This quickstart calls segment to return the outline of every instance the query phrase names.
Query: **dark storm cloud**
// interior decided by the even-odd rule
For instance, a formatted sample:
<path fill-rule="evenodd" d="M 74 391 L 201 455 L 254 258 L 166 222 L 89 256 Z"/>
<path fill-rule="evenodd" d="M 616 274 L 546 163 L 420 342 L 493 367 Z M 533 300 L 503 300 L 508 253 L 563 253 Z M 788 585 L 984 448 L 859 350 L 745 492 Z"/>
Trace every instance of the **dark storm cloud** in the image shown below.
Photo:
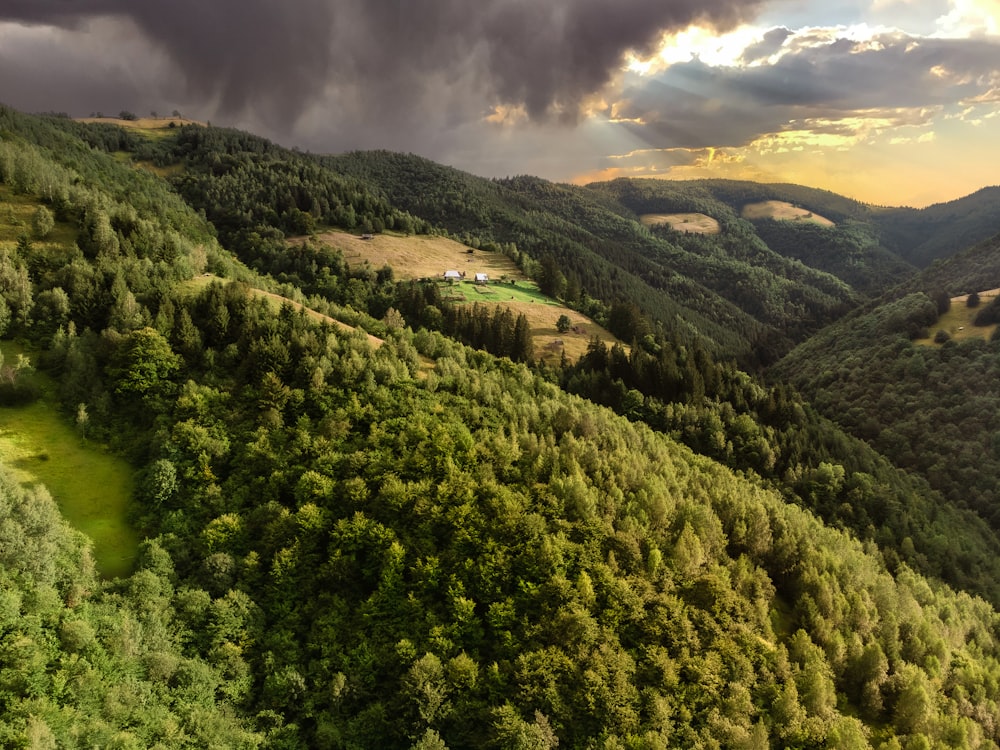
<path fill-rule="evenodd" d="M 750 63 L 767 58 L 780 50 L 784 43 L 793 33 L 790 29 L 782 27 L 772 29 L 765 33 L 761 41 L 746 48 L 743 53 L 742 60 L 745 63 Z"/>
<path fill-rule="evenodd" d="M 217 105 L 221 113 L 237 114 L 264 107 L 281 107 L 292 120 L 328 89 L 343 95 L 343 106 L 400 113 L 410 104 L 435 98 L 441 88 L 461 84 L 465 95 L 474 97 L 480 109 L 490 104 L 523 105 L 533 119 L 574 118 L 581 100 L 608 84 L 627 50 L 649 51 L 664 30 L 681 28 L 696 20 L 724 27 L 737 23 L 760 4 L 759 0 L 483 0 L 474 4 L 457 0 L 171 0 L 7 0 L 0 5 L 0 20 L 81 30 L 98 18 L 127 19 L 171 59 L 184 76 L 188 99 Z"/>
<path fill-rule="evenodd" d="M 236 2 L 217 2 L 213 0 L 173 0 L 169 2 L 118 0 L 7 0 L 0 7 L 0 19 L 28 24 L 51 25 L 71 29 L 82 28 L 95 19 L 117 18 L 130 20 L 148 39 L 168 54 L 185 77 L 184 85 L 192 98 L 206 101 L 217 99 L 222 112 L 237 112 L 259 96 L 270 105 L 300 107 L 307 90 L 326 73 L 331 58 L 328 32 L 332 23 L 332 9 L 326 0 L 298 0 L 294 3 L 278 3 L 271 0 L 240 0 Z M 108 53 L 114 55 L 113 39 Z"/>
<path fill-rule="evenodd" d="M 783 41 L 787 51 L 775 64 L 752 67 L 712 67 L 698 60 L 676 64 L 651 79 L 640 81 L 626 90 L 615 111 L 620 119 L 637 121 L 629 127 L 648 144 L 673 147 L 742 146 L 759 136 L 805 126 L 820 132 L 824 121 L 852 118 L 881 118 L 904 124 L 926 124 L 926 116 L 901 114 L 909 110 L 941 110 L 985 94 L 1000 83 L 996 62 L 1000 57 L 1000 44 L 993 40 L 917 39 L 894 33 L 864 43 L 843 39 L 804 43 L 801 37 Z"/>

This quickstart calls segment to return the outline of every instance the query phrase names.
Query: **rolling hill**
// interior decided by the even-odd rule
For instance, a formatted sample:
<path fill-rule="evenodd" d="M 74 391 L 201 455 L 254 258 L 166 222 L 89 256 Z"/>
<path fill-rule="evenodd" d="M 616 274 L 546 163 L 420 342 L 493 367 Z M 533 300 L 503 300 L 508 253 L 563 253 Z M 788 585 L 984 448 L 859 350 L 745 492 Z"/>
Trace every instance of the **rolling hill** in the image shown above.
<path fill-rule="evenodd" d="M 0 739 L 9 746 L 254 747 L 998 747 L 1000 672 L 998 539 L 979 518 L 822 419 L 784 383 L 767 385 L 736 365 L 736 337 L 749 330 L 809 345 L 813 330 L 864 298 L 845 282 L 773 252 L 741 218 L 708 246 L 658 238 L 610 193 L 534 180 L 482 181 L 403 156 L 320 158 L 286 151 L 253 136 L 210 128 L 176 128 L 159 139 L 0 108 L 0 322 L 54 380 L 66 421 L 85 413 L 88 439 L 118 452 L 137 472 L 131 519 L 143 540 L 133 573 L 104 581 L 95 576 L 87 541 L 68 527 L 45 491 L 0 473 Z M 317 236 L 333 228 L 366 233 L 457 234 L 478 252 L 505 253 L 541 286 L 635 334 L 631 350 L 595 342 L 578 362 L 558 369 L 521 362 L 524 325 L 514 313 L 481 315 L 386 267 L 360 267 Z M 854 333 L 903 349 L 898 334 L 938 314 L 929 297 L 913 293 L 868 320 L 857 307 Z M 734 294 L 733 280 L 761 280 L 773 300 L 799 301 L 808 319 L 795 324 Z M 983 366 L 956 343 L 939 350 L 973 377 Z M 322 317 L 328 313 L 384 340 L 380 347 Z M 16 392 L 18 372 L 3 372 L 0 392 Z M 417 186 L 409 199 L 393 197 L 410 178 Z M 468 184 L 451 196 L 434 186 Z M 275 305 L 267 292 L 299 303 Z"/>
<path fill-rule="evenodd" d="M 873 211 L 872 218 L 878 226 L 885 245 L 921 269 L 940 259 L 945 259 L 1000 232 L 1000 186 L 985 187 L 970 196 L 920 209 L 904 208 L 889 208 Z"/>

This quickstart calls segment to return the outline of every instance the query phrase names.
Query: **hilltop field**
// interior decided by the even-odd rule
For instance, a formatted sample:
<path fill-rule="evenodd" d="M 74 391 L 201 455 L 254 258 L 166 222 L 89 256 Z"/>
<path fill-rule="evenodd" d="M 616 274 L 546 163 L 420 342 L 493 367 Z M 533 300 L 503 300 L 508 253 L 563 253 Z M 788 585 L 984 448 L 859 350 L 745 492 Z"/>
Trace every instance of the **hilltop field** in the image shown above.
<path fill-rule="evenodd" d="M 156 116 L 158 117 L 140 117 L 133 119 L 124 119 L 117 117 L 97 117 L 75 118 L 78 122 L 89 123 L 106 123 L 138 131 L 146 135 L 161 135 L 157 132 L 174 127 L 178 127 L 186 125 L 206 125 L 202 122 L 183 117 Z"/>
<path fill-rule="evenodd" d="M 667 214 L 656 213 L 640 215 L 640 221 L 644 226 L 653 226 L 667 224 L 676 231 L 712 235 L 719 234 L 721 230 L 719 222 L 714 218 L 702 213 L 679 213 Z"/>
<path fill-rule="evenodd" d="M 820 215 L 784 201 L 774 200 L 745 204 L 741 216 L 748 219 L 761 219 L 768 218 L 785 221 L 805 221 L 828 227 L 836 226 L 834 222 Z"/>
<path fill-rule="evenodd" d="M 340 250 L 351 266 L 391 267 L 398 279 L 437 279 L 448 287 L 442 290 L 442 295 L 453 300 L 506 306 L 515 314 L 524 314 L 528 319 L 534 341 L 536 359 L 557 363 L 564 353 L 573 362 L 585 353 L 590 340 L 595 335 L 609 344 L 618 341 L 612 334 L 589 318 L 542 294 L 535 283 L 527 278 L 510 258 L 500 253 L 473 249 L 461 243 L 444 237 L 379 234 L 367 239 L 346 232 L 330 231 L 317 235 L 320 241 Z M 561 334 L 556 328 L 556 321 L 565 314 L 571 322 L 571 329 Z M 444 281 L 444 273 L 450 269 L 466 275 L 461 281 Z M 490 280 L 481 286 L 474 283 L 475 273 L 486 273 Z"/>

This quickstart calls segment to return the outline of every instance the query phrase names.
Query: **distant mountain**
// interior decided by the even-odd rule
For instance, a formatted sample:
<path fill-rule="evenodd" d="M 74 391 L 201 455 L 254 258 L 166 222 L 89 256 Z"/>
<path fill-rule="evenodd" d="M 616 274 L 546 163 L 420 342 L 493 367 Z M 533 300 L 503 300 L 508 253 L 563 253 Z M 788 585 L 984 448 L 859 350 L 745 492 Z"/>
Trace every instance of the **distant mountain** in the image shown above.
<path fill-rule="evenodd" d="M 945 258 L 1000 232 L 1000 186 L 984 188 L 968 196 L 952 201 L 933 205 L 922 209 L 904 208 L 872 209 L 871 218 L 879 228 L 884 245 L 917 267 L 926 267 L 935 260 Z"/>
<path fill-rule="evenodd" d="M 745 222 L 753 226 L 751 232 L 773 252 L 839 278 L 861 295 L 874 295 L 910 276 L 916 269 L 897 255 L 882 246 L 868 209 L 864 205 L 827 191 L 786 184 L 766 184 L 738 181 L 716 180 L 681 181 L 619 179 L 612 182 L 595 184 L 588 186 L 612 196 L 636 215 L 696 211 L 715 218 L 727 226 Z M 832 227 L 809 221 L 791 221 L 765 217 L 749 219 L 743 218 L 746 207 L 765 202 L 781 202 L 800 210 L 808 216 L 816 215 L 832 222 Z"/>

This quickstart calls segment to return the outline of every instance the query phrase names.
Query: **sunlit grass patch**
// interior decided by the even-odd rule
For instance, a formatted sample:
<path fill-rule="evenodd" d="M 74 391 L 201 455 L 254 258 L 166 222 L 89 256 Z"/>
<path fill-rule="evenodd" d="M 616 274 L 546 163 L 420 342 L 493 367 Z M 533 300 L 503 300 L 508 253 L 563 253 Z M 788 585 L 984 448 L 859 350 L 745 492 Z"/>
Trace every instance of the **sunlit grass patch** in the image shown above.
<path fill-rule="evenodd" d="M 640 218 L 641 223 L 647 226 L 653 226 L 667 224 L 677 231 L 704 234 L 719 234 L 721 230 L 719 222 L 714 218 L 702 213 L 675 213 L 671 214 L 643 214 Z"/>
<path fill-rule="evenodd" d="M 57 410 L 51 395 L 53 384 L 37 373 L 32 376 L 41 381 L 45 395 L 31 404 L 15 407 L 0 407 L 0 458 L 13 472 L 18 481 L 27 484 L 41 483 L 49 490 L 67 521 L 92 540 L 95 560 L 100 574 L 109 577 L 128 575 L 135 561 L 139 538 L 128 522 L 128 509 L 133 490 L 132 469 L 124 460 L 107 452 L 99 445 L 88 441 Z M 5 342 L 2 347 L 6 358 L 16 357 L 16 348 Z"/>
<path fill-rule="evenodd" d="M 991 290 L 978 293 L 981 301 L 978 306 L 969 308 L 967 304 L 968 294 L 952 298 L 950 309 L 940 317 L 936 323 L 929 328 L 929 335 L 924 338 L 915 339 L 916 344 L 928 346 L 939 346 L 944 342 L 934 340 L 940 330 L 947 334 L 947 340 L 961 341 L 976 338 L 989 340 L 997 327 L 996 324 L 985 326 L 975 326 L 973 322 L 978 312 L 998 294 L 1000 290 Z"/>
<path fill-rule="evenodd" d="M 759 219 L 768 218 L 785 221 L 805 221 L 828 227 L 836 226 L 834 222 L 822 216 L 784 201 L 771 200 L 762 202 L 748 204 L 744 206 L 741 214 L 743 218 L 752 219 Z"/>
<path fill-rule="evenodd" d="M 32 247 L 51 248 L 63 248 L 71 246 L 76 241 L 77 231 L 71 224 L 57 221 L 43 239 L 35 235 L 33 224 L 35 214 L 43 204 L 37 198 L 12 193 L 6 186 L 0 186 L 0 243 L 13 246 L 23 234 L 28 237 Z"/>

